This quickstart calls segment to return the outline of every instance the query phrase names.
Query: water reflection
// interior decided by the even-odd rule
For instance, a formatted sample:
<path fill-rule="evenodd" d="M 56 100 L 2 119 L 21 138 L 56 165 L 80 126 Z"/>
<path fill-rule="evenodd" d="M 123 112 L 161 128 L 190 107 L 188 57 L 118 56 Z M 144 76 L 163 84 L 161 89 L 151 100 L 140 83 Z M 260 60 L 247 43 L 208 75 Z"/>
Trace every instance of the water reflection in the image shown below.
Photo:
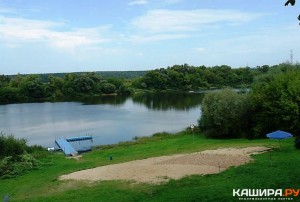
<path fill-rule="evenodd" d="M 138 103 L 145 105 L 148 109 L 155 110 L 164 110 L 164 111 L 173 109 L 178 110 L 188 110 L 195 107 L 199 105 L 204 95 L 205 94 L 199 93 L 178 93 L 174 92 L 172 93 L 160 93 L 144 94 L 140 94 L 133 96 L 133 102 Z"/>
<path fill-rule="evenodd" d="M 101 104 L 118 105 L 123 105 L 129 97 L 130 96 L 112 95 L 106 95 L 102 96 L 86 97 L 74 99 L 70 99 L 69 101 L 75 101 L 80 102 L 85 105 L 96 105 Z"/>
<path fill-rule="evenodd" d="M 131 97 L 130 96 L 110 95 L 90 97 L 86 97 L 78 99 L 71 99 L 68 101 L 75 101 L 80 102 L 84 105 L 99 105 L 103 104 L 116 105 L 120 106 L 125 104 L 128 99 L 132 99 L 133 103 L 141 104 L 149 109 L 154 110 L 163 110 L 163 111 L 175 109 L 176 110 L 188 110 L 200 105 L 202 98 L 203 100 L 204 93 L 193 93 L 171 92 L 164 93 L 144 93 L 136 94 Z"/>

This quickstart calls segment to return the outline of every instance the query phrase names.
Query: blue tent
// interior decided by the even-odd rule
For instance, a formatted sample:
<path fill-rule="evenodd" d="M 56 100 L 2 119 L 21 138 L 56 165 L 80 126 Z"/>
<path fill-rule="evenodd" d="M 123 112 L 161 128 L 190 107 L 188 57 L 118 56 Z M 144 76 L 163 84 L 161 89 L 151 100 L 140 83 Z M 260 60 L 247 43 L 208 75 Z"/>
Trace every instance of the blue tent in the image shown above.
<path fill-rule="evenodd" d="M 284 131 L 278 130 L 277 131 L 270 133 L 269 132 L 266 136 L 271 139 L 276 139 L 278 140 L 285 139 L 293 137 L 292 134 L 289 133 Z"/>

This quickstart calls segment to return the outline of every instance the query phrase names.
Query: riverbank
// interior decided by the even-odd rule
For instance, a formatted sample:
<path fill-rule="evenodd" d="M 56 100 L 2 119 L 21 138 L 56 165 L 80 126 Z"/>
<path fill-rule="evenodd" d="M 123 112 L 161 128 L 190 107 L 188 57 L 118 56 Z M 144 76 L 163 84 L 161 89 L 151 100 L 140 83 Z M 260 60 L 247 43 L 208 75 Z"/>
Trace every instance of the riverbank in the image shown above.
<path fill-rule="evenodd" d="M 294 147 L 292 139 L 282 141 L 280 150 L 277 141 L 267 139 L 261 140 L 247 140 L 243 139 L 225 140 L 220 140 L 208 139 L 200 135 L 195 135 L 188 131 L 184 131 L 175 135 L 155 135 L 154 137 L 140 138 L 131 143 L 115 145 L 110 147 L 95 148 L 92 152 L 84 154 L 79 160 L 73 159 L 67 159 L 60 153 L 48 154 L 39 159 L 43 163 L 42 167 L 16 179 L 0 180 L 0 197 L 8 193 L 11 197 L 11 201 L 198 201 L 235 201 L 232 195 L 232 190 L 238 188 L 243 189 L 250 188 L 257 189 L 261 188 L 282 189 L 287 187 L 296 189 L 300 185 L 299 181 L 294 180 L 299 178 L 296 168 L 300 166 L 298 159 L 299 153 Z M 274 149 L 270 152 L 253 156 L 254 161 L 238 167 L 231 168 L 219 174 L 212 174 L 203 176 L 197 175 L 187 177 L 177 180 L 171 180 L 167 183 L 158 185 L 146 184 L 138 184 L 128 181 L 119 180 L 115 181 L 107 181 L 85 182 L 69 180 L 63 181 L 58 180 L 59 176 L 81 170 L 131 161 L 166 155 L 183 154 L 222 148 L 244 148 L 253 146 L 262 146 Z M 109 160 L 111 155 L 114 160 Z"/>

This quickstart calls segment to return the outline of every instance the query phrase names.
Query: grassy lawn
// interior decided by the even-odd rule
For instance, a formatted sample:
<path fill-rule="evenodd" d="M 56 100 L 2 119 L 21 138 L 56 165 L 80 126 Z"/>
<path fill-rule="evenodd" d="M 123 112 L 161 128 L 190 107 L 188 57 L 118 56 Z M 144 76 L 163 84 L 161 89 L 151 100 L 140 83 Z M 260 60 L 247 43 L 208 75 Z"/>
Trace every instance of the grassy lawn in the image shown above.
<path fill-rule="evenodd" d="M 84 154 L 80 160 L 71 159 L 67 159 L 60 153 L 54 153 L 53 156 L 47 155 L 40 160 L 44 163 L 41 168 L 14 179 L 8 179 L 0 180 L 0 201 L 5 194 L 11 195 L 10 201 L 127 201 L 237 201 L 237 198 L 233 198 L 232 193 L 233 189 L 280 189 L 289 188 L 300 189 L 300 160 L 299 162 L 300 151 L 295 149 L 293 139 L 286 140 L 282 141 L 280 150 L 277 140 L 245 140 L 241 139 L 235 140 L 219 140 L 207 139 L 198 135 L 193 136 L 190 132 L 182 132 L 176 135 L 169 135 L 163 136 L 159 135 L 149 138 L 141 138 L 134 142 L 108 146 L 96 149 L 91 152 Z M 187 153 L 209 149 L 232 147 L 247 147 L 249 146 L 265 146 L 274 148 L 273 151 L 266 153 L 254 156 L 255 161 L 245 165 L 229 169 L 219 174 L 215 174 L 203 176 L 192 176 L 186 177 L 180 180 L 172 180 L 165 184 L 160 185 L 138 184 L 130 182 L 120 181 L 105 181 L 92 183 L 73 181 L 58 181 L 60 175 L 87 168 L 158 156 L 182 153 Z M 113 156 L 113 161 L 109 161 L 109 156 Z M 300 200 L 298 196 L 294 201 Z"/>

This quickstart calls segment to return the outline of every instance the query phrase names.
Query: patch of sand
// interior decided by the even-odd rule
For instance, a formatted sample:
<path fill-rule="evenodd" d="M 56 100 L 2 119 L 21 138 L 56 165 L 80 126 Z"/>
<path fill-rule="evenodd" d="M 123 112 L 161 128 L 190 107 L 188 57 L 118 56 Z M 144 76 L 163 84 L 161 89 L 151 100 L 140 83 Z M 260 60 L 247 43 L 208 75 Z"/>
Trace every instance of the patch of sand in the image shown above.
<path fill-rule="evenodd" d="M 228 148 L 213 150 L 209 150 L 188 154 L 183 154 L 157 157 L 117 164 L 110 165 L 84 170 L 61 176 L 60 180 L 68 180 L 68 179 L 89 181 L 110 180 L 125 180 L 146 183 L 162 183 L 167 181 L 170 179 L 179 179 L 185 176 L 194 175 L 201 175 L 218 173 L 232 166 L 237 166 L 245 164 L 252 160 L 250 156 L 252 154 L 256 154 L 264 152 L 271 149 L 264 147 L 249 147 L 245 148 Z"/>

